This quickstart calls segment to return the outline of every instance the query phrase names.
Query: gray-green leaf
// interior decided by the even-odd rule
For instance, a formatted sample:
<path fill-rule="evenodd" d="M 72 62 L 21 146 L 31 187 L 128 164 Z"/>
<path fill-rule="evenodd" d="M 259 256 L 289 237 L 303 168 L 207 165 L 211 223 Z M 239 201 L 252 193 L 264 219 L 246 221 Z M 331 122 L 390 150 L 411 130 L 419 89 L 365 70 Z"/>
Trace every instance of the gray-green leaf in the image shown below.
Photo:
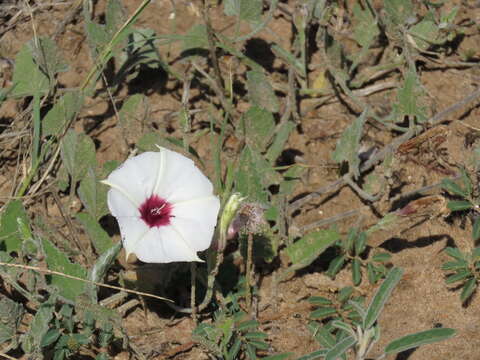
<path fill-rule="evenodd" d="M 18 252 L 22 247 L 22 237 L 19 228 L 19 218 L 23 224 L 28 224 L 28 219 L 22 203 L 20 200 L 11 200 L 5 208 L 1 217 L 0 226 L 0 242 L 2 249 L 3 247 L 8 254 L 14 251 Z"/>
<path fill-rule="evenodd" d="M 15 67 L 12 80 L 13 84 L 13 89 L 11 93 L 12 96 L 20 97 L 31 96 L 38 94 L 42 95 L 48 93 L 50 86 L 49 78 L 40 70 L 39 66 L 35 63 L 31 47 L 27 44 L 25 44 L 15 58 Z"/>
<path fill-rule="evenodd" d="M 279 104 L 278 100 L 270 83 L 268 79 L 262 71 L 257 71 L 253 70 L 247 72 L 247 86 L 250 100 L 253 104 L 258 106 L 270 112 L 274 113 L 279 111 Z"/>
<path fill-rule="evenodd" d="M 363 128 L 366 121 L 367 109 L 365 109 L 362 113 L 353 123 L 353 124 L 346 129 L 337 143 L 335 150 L 332 155 L 332 159 L 337 163 L 347 162 L 349 166 L 349 170 L 357 179 L 360 174 L 359 170 L 360 160 L 358 154 Z"/>
<path fill-rule="evenodd" d="M 393 290 L 400 280 L 404 271 L 400 268 L 392 268 L 387 275 L 385 279 L 376 292 L 367 310 L 367 313 L 363 323 L 363 328 L 366 330 L 373 326 L 373 325 L 378 318 L 386 302 L 390 296 Z"/>
<path fill-rule="evenodd" d="M 44 250 L 48 269 L 69 275 L 85 279 L 86 275 L 86 270 L 81 265 L 70 262 L 67 256 L 56 247 L 47 239 L 42 239 L 43 248 Z M 49 283 L 59 288 L 59 294 L 68 299 L 75 302 L 77 296 L 78 296 L 85 290 L 85 283 L 81 281 L 72 279 L 59 275 L 51 275 Z"/>
<path fill-rule="evenodd" d="M 73 120 L 81 109 L 84 99 L 82 93 L 77 91 L 67 93 L 57 100 L 53 107 L 51 108 L 42 120 L 42 136 L 47 136 L 51 135 L 58 136 L 63 131 L 65 126 Z"/>
<path fill-rule="evenodd" d="M 455 330 L 448 328 L 436 328 L 438 329 L 433 329 L 408 335 L 390 342 L 384 350 L 386 354 L 398 353 L 410 349 L 423 345 L 448 339 L 455 335 Z"/>
<path fill-rule="evenodd" d="M 88 168 L 96 168 L 96 159 L 95 146 L 91 138 L 87 135 L 83 133 L 78 133 L 73 130 L 69 130 L 63 140 L 61 147 L 61 156 L 63 163 L 74 182 L 75 181 L 80 181 L 85 175 Z"/>

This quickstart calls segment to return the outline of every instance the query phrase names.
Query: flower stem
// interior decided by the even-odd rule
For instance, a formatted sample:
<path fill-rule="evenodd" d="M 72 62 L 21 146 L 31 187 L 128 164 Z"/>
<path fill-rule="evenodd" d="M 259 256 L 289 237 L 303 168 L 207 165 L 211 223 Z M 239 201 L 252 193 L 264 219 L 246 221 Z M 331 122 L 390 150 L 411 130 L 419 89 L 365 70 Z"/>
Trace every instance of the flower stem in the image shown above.
<path fill-rule="evenodd" d="M 253 244 L 253 235 L 251 232 L 248 234 L 247 243 L 247 251 L 246 274 L 246 305 L 248 310 L 251 311 L 252 301 L 252 295 L 251 291 L 253 279 L 252 281 L 252 270 L 253 264 L 252 266 Z"/>

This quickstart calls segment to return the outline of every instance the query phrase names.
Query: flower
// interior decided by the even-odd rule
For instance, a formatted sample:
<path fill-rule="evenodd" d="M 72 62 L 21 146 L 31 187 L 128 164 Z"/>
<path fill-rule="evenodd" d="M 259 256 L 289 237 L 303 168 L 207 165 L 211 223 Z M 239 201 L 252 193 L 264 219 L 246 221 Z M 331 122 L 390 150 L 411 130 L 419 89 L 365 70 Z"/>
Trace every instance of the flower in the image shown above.
<path fill-rule="evenodd" d="M 127 258 L 133 252 L 142 262 L 153 263 L 165 263 L 177 261 L 203 261 L 197 256 L 197 252 L 208 248 L 212 240 L 220 206 L 219 200 L 213 193 L 213 186 L 206 176 L 196 167 L 193 161 L 178 153 L 159 146 L 159 152 L 146 152 L 129 159 L 121 166 L 112 172 L 103 183 L 111 187 L 108 193 L 108 205 L 111 212 L 118 222 Z"/>

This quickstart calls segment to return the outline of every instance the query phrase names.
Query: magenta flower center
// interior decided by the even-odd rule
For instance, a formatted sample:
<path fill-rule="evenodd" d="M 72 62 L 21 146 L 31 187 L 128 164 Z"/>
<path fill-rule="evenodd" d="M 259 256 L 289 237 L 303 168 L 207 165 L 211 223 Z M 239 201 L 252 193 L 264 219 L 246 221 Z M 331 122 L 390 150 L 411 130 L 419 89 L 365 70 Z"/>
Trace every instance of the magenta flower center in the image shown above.
<path fill-rule="evenodd" d="M 139 211 L 141 215 L 141 218 L 150 228 L 155 227 L 165 226 L 170 224 L 170 219 L 173 215 L 172 214 L 173 205 L 168 202 L 162 198 L 156 195 L 151 195 L 145 202 L 140 205 Z"/>

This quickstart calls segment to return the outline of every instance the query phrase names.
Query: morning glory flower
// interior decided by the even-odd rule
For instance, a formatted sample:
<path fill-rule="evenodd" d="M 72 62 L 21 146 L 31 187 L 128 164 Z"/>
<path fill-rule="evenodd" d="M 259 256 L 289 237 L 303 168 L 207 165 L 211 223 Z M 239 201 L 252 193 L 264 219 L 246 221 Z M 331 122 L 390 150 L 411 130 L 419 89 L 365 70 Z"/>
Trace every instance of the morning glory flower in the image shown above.
<path fill-rule="evenodd" d="M 118 222 L 127 258 L 132 253 L 145 263 L 165 263 L 179 261 L 203 261 L 197 256 L 197 252 L 207 249 L 211 243 L 220 206 L 219 199 L 213 193 L 213 186 L 206 176 L 196 167 L 193 161 L 180 154 L 159 146 L 159 152 L 146 152 L 126 160 L 122 166 L 112 172 L 103 182 L 111 187 L 108 193 L 108 205 L 111 212 Z"/>

